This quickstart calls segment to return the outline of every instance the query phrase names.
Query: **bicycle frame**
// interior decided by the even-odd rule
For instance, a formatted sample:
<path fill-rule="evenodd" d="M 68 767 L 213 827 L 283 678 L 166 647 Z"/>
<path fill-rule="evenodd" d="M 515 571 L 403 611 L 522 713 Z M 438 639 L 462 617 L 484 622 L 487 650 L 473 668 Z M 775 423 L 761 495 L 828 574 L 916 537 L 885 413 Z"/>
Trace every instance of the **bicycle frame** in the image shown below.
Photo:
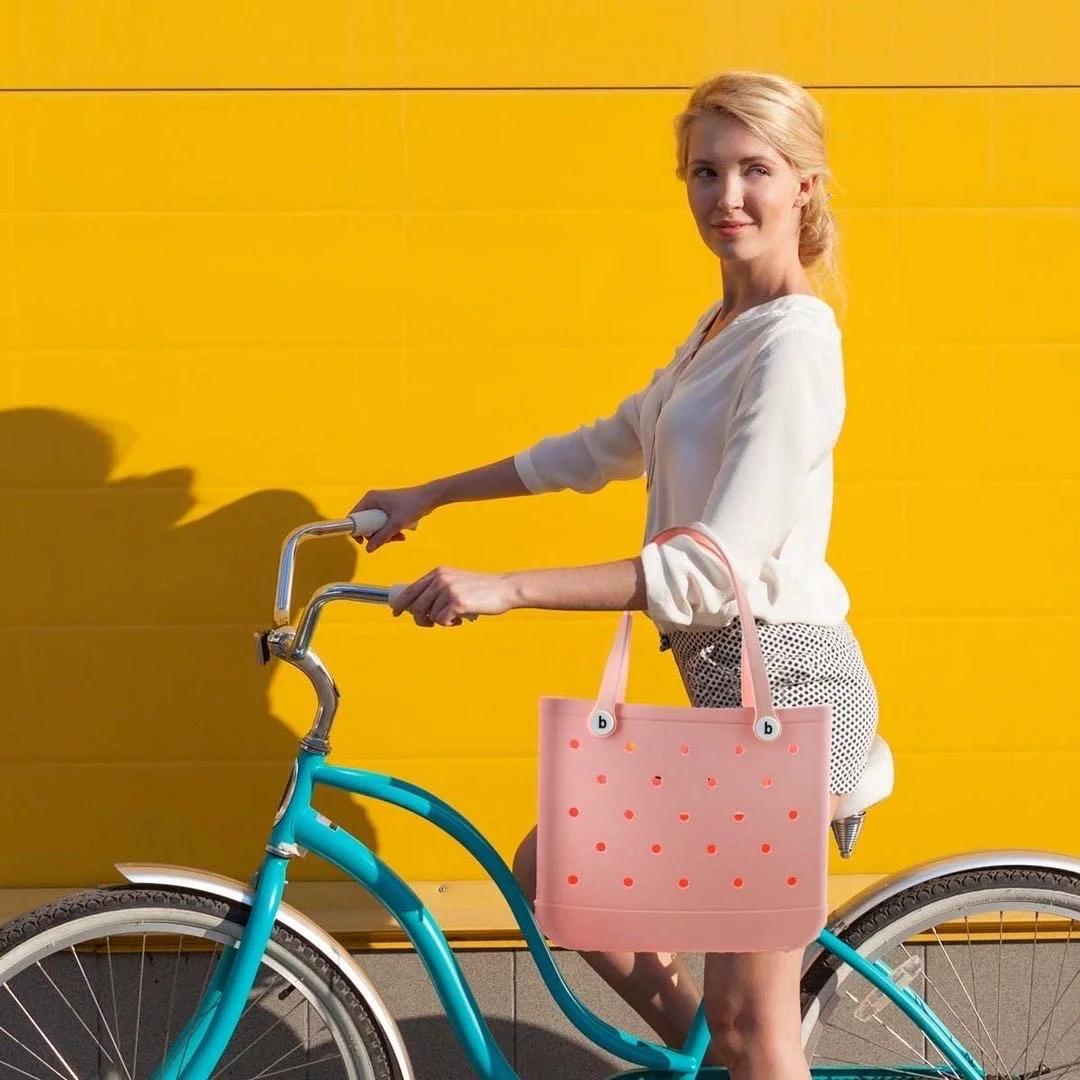
<path fill-rule="evenodd" d="M 654 1080 L 696 1077 L 710 1038 L 703 1008 L 699 1009 L 685 1045 L 679 1050 L 646 1041 L 604 1022 L 579 1001 L 562 977 L 529 906 L 509 867 L 480 832 L 452 807 L 420 787 L 389 775 L 329 765 L 324 754 L 301 749 L 260 870 L 249 919 L 238 949 L 226 951 L 192 1020 L 178 1035 L 164 1063 L 154 1072 L 154 1080 L 208 1080 L 232 1036 L 250 993 L 281 902 L 289 858 L 307 850 L 341 869 L 369 891 L 401 925 L 427 970 L 468 1061 L 481 1080 L 519 1080 L 490 1031 L 447 940 L 432 915 L 409 886 L 362 842 L 315 811 L 311 804 L 315 787 L 322 785 L 384 801 L 415 813 L 459 841 L 481 864 L 505 897 L 548 989 L 569 1020 L 596 1045 L 646 1070 L 622 1073 L 612 1080 Z M 825 928 L 817 941 L 886 995 L 924 1032 L 948 1065 L 905 1070 L 930 1076 L 958 1075 L 968 1080 L 984 1080 L 984 1071 L 922 999 L 908 988 L 896 987 L 884 962 L 869 963 Z M 895 1068 L 814 1067 L 812 1074 L 825 1080 L 893 1080 Z M 726 1070 L 710 1069 L 709 1076 L 725 1076 Z"/>

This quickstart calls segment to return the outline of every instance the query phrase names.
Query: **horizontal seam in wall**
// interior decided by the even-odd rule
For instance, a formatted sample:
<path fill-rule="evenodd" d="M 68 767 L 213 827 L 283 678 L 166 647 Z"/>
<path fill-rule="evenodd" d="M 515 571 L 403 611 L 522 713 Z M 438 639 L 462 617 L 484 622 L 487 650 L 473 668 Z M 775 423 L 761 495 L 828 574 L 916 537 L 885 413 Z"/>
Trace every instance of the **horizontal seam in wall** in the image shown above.
<path fill-rule="evenodd" d="M 0 87 L 0 94 L 129 93 L 333 93 L 352 92 L 393 94 L 538 92 L 593 93 L 686 92 L 693 88 L 690 84 L 622 85 L 590 85 L 406 86 L 331 85 L 325 86 L 237 86 L 231 87 L 200 85 L 168 87 L 146 86 L 120 87 Z M 1080 90 L 1080 84 L 983 83 L 957 84 L 824 84 L 805 83 L 805 88 L 812 91 L 841 91 L 954 90 L 959 91 L 982 90 Z"/>

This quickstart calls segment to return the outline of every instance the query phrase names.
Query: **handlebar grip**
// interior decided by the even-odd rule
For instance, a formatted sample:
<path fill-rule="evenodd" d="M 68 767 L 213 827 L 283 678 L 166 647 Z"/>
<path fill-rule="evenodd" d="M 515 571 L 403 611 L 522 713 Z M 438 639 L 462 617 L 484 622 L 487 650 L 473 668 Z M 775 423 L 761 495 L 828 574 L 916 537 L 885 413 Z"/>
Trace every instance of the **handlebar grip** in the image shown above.
<path fill-rule="evenodd" d="M 348 515 L 353 525 L 353 537 L 367 537 L 378 531 L 386 524 L 388 517 L 384 511 L 376 508 L 365 510 Z"/>
<path fill-rule="evenodd" d="M 390 587 L 387 601 L 388 605 L 392 606 L 400 594 L 407 586 L 406 584 L 397 584 Z M 467 614 L 462 617 L 470 621 L 475 621 L 480 617 L 476 614 Z"/>

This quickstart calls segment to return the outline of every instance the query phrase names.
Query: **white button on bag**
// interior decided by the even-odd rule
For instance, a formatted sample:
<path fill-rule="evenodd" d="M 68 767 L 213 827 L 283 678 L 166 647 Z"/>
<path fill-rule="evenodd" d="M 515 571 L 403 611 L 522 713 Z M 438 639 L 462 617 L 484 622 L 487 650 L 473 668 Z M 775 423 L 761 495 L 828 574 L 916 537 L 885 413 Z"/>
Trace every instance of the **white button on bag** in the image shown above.
<path fill-rule="evenodd" d="M 600 709 L 593 712 L 589 718 L 589 729 L 591 734 L 597 737 L 607 737 L 614 733 L 616 726 L 616 720 L 613 714 L 606 710 Z"/>
<path fill-rule="evenodd" d="M 756 720 L 754 726 L 754 734 L 759 740 L 766 741 L 773 741 L 781 736 L 782 726 L 777 718 L 773 716 L 763 715 Z"/>

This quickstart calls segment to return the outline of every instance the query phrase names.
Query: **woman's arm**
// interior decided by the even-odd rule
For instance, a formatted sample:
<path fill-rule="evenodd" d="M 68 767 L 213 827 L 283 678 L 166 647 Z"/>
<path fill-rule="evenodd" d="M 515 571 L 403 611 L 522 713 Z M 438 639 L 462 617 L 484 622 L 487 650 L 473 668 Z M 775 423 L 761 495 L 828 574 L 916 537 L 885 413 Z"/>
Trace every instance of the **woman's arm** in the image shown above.
<path fill-rule="evenodd" d="M 395 617 L 408 609 L 419 626 L 458 625 L 464 615 L 493 615 L 520 608 L 578 611 L 643 610 L 646 605 L 645 578 L 641 559 L 636 557 L 589 566 L 517 571 L 504 574 L 485 574 L 444 567 L 437 568 L 407 587 L 397 598 L 393 606 Z"/>
<path fill-rule="evenodd" d="M 433 508 L 461 502 L 491 500 L 531 494 L 518 473 L 512 456 L 499 461 L 429 482 Z"/>

